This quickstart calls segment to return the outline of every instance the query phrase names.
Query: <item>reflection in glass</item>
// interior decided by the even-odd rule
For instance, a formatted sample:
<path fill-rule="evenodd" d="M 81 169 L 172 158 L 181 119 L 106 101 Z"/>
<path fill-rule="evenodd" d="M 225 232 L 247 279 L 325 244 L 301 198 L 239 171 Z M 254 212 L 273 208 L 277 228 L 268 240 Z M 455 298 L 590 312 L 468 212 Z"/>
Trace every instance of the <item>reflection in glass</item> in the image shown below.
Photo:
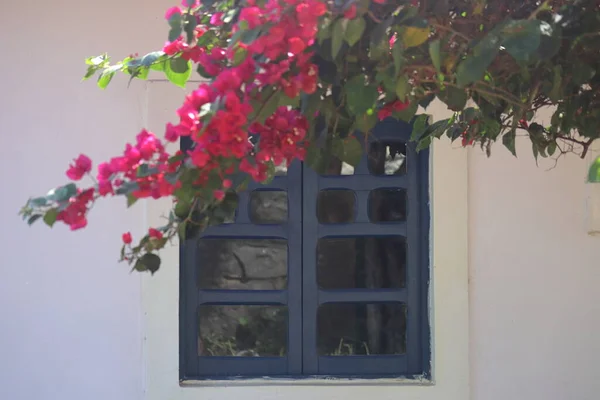
<path fill-rule="evenodd" d="M 288 199 L 286 191 L 276 190 L 256 190 L 251 193 L 249 202 L 250 204 L 249 217 L 251 222 L 255 224 L 278 224 L 287 222 L 288 212 Z"/>
<path fill-rule="evenodd" d="M 406 266 L 406 254 L 407 250 L 405 238 L 401 236 L 367 236 L 365 237 L 354 237 L 336 238 L 328 237 L 319 239 L 317 246 L 317 278 L 319 286 L 324 289 L 367 288 L 371 289 L 388 288 L 401 288 L 405 286 Z"/>
<path fill-rule="evenodd" d="M 404 354 L 406 350 L 406 306 L 400 303 L 328 303 L 319 307 L 317 313 L 318 331 L 317 344 L 318 354 L 324 356 L 380 355 Z"/>
<path fill-rule="evenodd" d="M 401 142 L 391 142 L 379 141 L 370 143 L 368 155 L 368 166 L 369 172 L 373 175 L 406 175 L 406 144 Z"/>
<path fill-rule="evenodd" d="M 264 290 L 281 290 L 287 287 L 287 258 L 288 254 L 287 241 L 283 239 L 240 239 L 218 238 L 203 238 L 198 241 L 197 264 L 199 271 L 199 288 L 204 289 Z"/>
<path fill-rule="evenodd" d="M 286 162 L 285 162 L 278 166 L 275 166 L 275 176 L 286 176 L 287 174 L 288 166 L 287 168 Z"/>
<path fill-rule="evenodd" d="M 283 306 L 241 305 L 201 305 L 199 309 L 199 326 L 198 351 L 200 356 L 235 356 L 250 357 L 285 356 L 287 352 L 287 308 Z"/>
<path fill-rule="evenodd" d="M 349 223 L 353 222 L 355 218 L 356 198 L 354 192 L 351 190 L 340 190 L 335 189 L 331 190 L 323 190 L 319 192 L 317 200 L 317 214 L 318 222 L 322 224 Z"/>
<path fill-rule="evenodd" d="M 407 214 L 407 205 L 406 190 L 402 189 L 376 189 L 369 193 L 368 209 L 370 221 L 375 223 L 384 222 L 388 222 L 405 221 Z"/>

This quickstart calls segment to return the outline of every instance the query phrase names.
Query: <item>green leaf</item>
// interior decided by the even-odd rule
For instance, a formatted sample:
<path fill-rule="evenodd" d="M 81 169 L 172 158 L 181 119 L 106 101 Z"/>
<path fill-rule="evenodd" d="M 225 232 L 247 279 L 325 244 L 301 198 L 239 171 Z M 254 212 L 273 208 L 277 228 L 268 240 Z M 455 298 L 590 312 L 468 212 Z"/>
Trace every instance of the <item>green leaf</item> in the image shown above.
<path fill-rule="evenodd" d="M 362 36 L 366 28 L 366 24 L 365 20 L 361 17 L 350 20 L 348 23 L 344 34 L 344 38 L 349 45 L 352 46 L 358 42 Z"/>
<path fill-rule="evenodd" d="M 547 148 L 547 153 L 549 157 L 553 156 L 557 149 L 557 145 L 556 142 L 550 142 Z"/>
<path fill-rule="evenodd" d="M 141 65 L 146 67 L 150 67 L 164 56 L 165 56 L 165 53 L 161 51 L 156 51 L 147 54 L 141 58 L 140 63 Z"/>
<path fill-rule="evenodd" d="M 427 127 L 427 135 L 432 137 L 439 138 L 443 135 L 443 134 L 449 127 L 454 121 L 454 117 L 446 119 L 440 120 Z"/>
<path fill-rule="evenodd" d="M 598 157 L 592 164 L 589 169 L 588 176 L 588 182 L 593 183 L 600 183 L 600 157 Z"/>
<path fill-rule="evenodd" d="M 460 88 L 479 80 L 482 79 L 487 69 L 498 53 L 500 44 L 500 38 L 493 32 L 489 32 L 474 48 L 472 54 L 459 64 L 456 70 L 457 84 Z"/>
<path fill-rule="evenodd" d="M 280 98 L 282 93 L 278 91 L 276 92 L 271 92 L 271 94 L 267 94 L 267 99 L 262 104 L 258 104 L 255 109 L 256 116 L 251 116 L 251 118 L 249 119 L 262 123 L 266 120 L 265 119 L 272 115 L 280 104 Z"/>
<path fill-rule="evenodd" d="M 233 65 L 236 66 L 240 65 L 246 58 L 247 54 L 248 53 L 246 49 L 241 47 L 237 47 L 234 53 L 233 61 Z"/>
<path fill-rule="evenodd" d="M 429 136 L 419 141 L 419 142 L 417 146 L 416 151 L 419 152 L 429 147 L 432 141 L 432 138 Z"/>
<path fill-rule="evenodd" d="M 349 80 L 344 87 L 348 109 L 352 114 L 357 115 L 365 114 L 370 109 L 374 106 L 379 94 L 376 85 L 367 85 L 365 76 L 361 74 Z"/>
<path fill-rule="evenodd" d="M 396 75 L 400 74 L 401 70 L 402 67 L 404 63 L 404 59 L 403 55 L 404 49 L 401 41 L 397 40 L 394 44 L 393 48 L 392 49 L 392 56 L 394 61 L 395 75 Z"/>
<path fill-rule="evenodd" d="M 41 215 L 37 214 L 32 216 L 27 220 L 27 224 L 30 225 L 31 225 L 35 222 L 40 218 L 42 217 Z"/>
<path fill-rule="evenodd" d="M 407 26 L 401 33 L 401 38 L 405 48 L 417 47 L 426 42 L 429 36 L 430 31 L 429 27 L 421 28 L 423 27 Z"/>
<path fill-rule="evenodd" d="M 420 140 L 427 129 L 430 116 L 426 114 L 419 114 L 415 119 L 413 123 L 411 135 L 410 140 L 415 141 Z"/>
<path fill-rule="evenodd" d="M 45 198 L 47 197 L 37 197 L 39 198 L 34 198 L 28 201 L 28 206 L 31 207 L 38 208 L 36 207 L 41 207 L 45 206 L 48 202 L 49 201 Z"/>
<path fill-rule="evenodd" d="M 364 133 L 368 133 L 376 125 L 378 118 L 375 112 L 371 111 L 363 115 L 357 115 L 355 123 L 355 128 Z"/>
<path fill-rule="evenodd" d="M 408 80 L 406 76 L 399 76 L 397 79 L 395 88 L 395 92 L 399 100 L 403 102 L 406 100 L 406 97 L 410 89 L 410 86 Z"/>
<path fill-rule="evenodd" d="M 438 73 L 441 73 L 441 61 L 440 40 L 438 39 L 431 42 L 430 41 L 429 48 L 429 54 L 431 58 L 433 66 L 435 67 Z"/>
<path fill-rule="evenodd" d="M 187 228 L 187 221 L 181 221 L 183 222 L 179 223 L 177 230 L 180 241 L 182 241 L 186 240 Z"/>
<path fill-rule="evenodd" d="M 581 85 L 587 82 L 593 78 L 596 73 L 595 69 L 589 65 L 582 62 L 575 62 L 574 66 L 573 64 L 572 75 L 573 83 L 576 85 Z"/>
<path fill-rule="evenodd" d="M 127 208 L 131 207 L 134 204 L 138 201 L 138 198 L 134 196 L 130 193 L 126 195 L 127 203 Z"/>
<path fill-rule="evenodd" d="M 348 25 L 348 20 L 341 18 L 334 23 L 332 35 L 331 44 L 332 58 L 335 60 L 342 46 L 345 33 L 347 23 Z"/>
<path fill-rule="evenodd" d="M 115 74 L 115 71 L 112 71 L 108 69 L 104 69 L 106 70 L 103 70 L 98 79 L 98 80 L 97 84 L 99 88 L 104 89 L 106 88 L 112 79 Z"/>
<path fill-rule="evenodd" d="M 505 147 L 516 157 L 516 150 L 515 146 L 516 136 L 516 130 L 513 129 L 507 133 L 502 137 L 502 141 Z"/>
<path fill-rule="evenodd" d="M 322 172 L 323 162 L 323 150 L 313 144 L 308 147 L 305 158 L 305 162 L 310 168 L 319 173 Z"/>
<path fill-rule="evenodd" d="M 152 275 L 160 268 L 161 260 L 159 256 L 155 254 L 151 253 L 145 253 L 136 263 L 135 269 L 138 270 L 138 264 L 139 262 L 144 269 L 150 271 Z"/>
<path fill-rule="evenodd" d="M 541 60 L 548 60 L 555 56 L 560 49 L 562 41 L 562 30 L 560 26 L 556 24 L 551 25 L 544 21 L 539 21 L 540 23 L 541 41 L 537 53 Z"/>
<path fill-rule="evenodd" d="M 414 116 L 418 108 L 418 103 L 414 101 L 407 108 L 401 111 L 398 111 L 394 112 L 392 116 L 397 119 L 407 122 L 409 122 Z"/>
<path fill-rule="evenodd" d="M 450 110 L 455 111 L 459 111 L 463 110 L 465 106 L 468 99 L 468 96 L 465 90 L 452 86 L 446 86 L 444 90 L 438 93 L 438 98 L 447 105 Z"/>
<path fill-rule="evenodd" d="M 561 99 L 562 95 L 562 67 L 559 65 L 555 65 L 553 69 L 553 75 L 552 88 L 549 94 L 549 98 L 555 103 L 556 103 Z"/>
<path fill-rule="evenodd" d="M 179 26 L 175 26 L 170 29 L 168 35 L 168 41 L 171 42 L 175 41 L 180 37 L 182 33 L 182 29 L 181 25 L 177 25 Z"/>
<path fill-rule="evenodd" d="M 58 209 L 54 208 L 53 208 L 49 210 L 44 214 L 43 221 L 50 227 L 52 227 L 56 221 L 57 217 L 59 213 Z"/>
<path fill-rule="evenodd" d="M 541 21 L 533 19 L 531 20 L 511 20 L 506 22 L 501 30 L 501 34 L 503 38 L 502 45 L 509 54 L 518 62 L 527 63 L 531 62 L 537 54 L 541 39 Z"/>
<path fill-rule="evenodd" d="M 179 58 L 174 58 L 170 60 L 170 67 L 171 71 L 178 74 L 182 74 L 185 73 L 190 70 L 191 67 L 187 60 L 183 59 L 185 58 L 177 57 Z"/>
<path fill-rule="evenodd" d="M 357 167 L 361 160 L 363 151 L 363 147 L 357 138 L 352 136 L 341 140 L 343 150 L 341 154 L 336 154 L 340 160 L 349 164 L 353 166 L 353 167 Z"/>
<path fill-rule="evenodd" d="M 74 183 L 70 183 L 66 185 L 58 188 L 49 192 L 47 196 L 48 200 L 58 202 L 62 202 L 68 200 L 73 196 L 77 194 L 77 188 Z"/>
<path fill-rule="evenodd" d="M 187 61 L 182 58 L 174 58 L 166 62 L 164 72 L 168 80 L 172 83 L 180 87 L 184 88 L 192 73 L 191 62 Z"/>

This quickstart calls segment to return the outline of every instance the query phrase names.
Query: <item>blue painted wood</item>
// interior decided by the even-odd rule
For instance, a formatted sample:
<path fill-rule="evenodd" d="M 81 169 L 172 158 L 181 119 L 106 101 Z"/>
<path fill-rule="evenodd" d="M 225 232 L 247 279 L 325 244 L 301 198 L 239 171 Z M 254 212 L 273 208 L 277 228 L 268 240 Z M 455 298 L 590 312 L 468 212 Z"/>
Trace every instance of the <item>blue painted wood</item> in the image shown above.
<path fill-rule="evenodd" d="M 379 224 L 367 223 L 330 224 L 318 224 L 317 232 L 316 233 L 319 238 L 328 237 L 343 237 L 366 236 L 406 236 L 407 228 L 407 224 L 404 222 L 400 222 L 396 223 L 383 223 Z"/>
<path fill-rule="evenodd" d="M 303 346 L 303 375 L 315 375 L 319 373 L 317 346 L 317 311 L 319 303 L 319 290 L 317 282 L 316 257 L 319 224 L 317 220 L 318 174 L 307 166 L 303 166 L 303 227 L 302 236 L 303 272 L 302 276 L 303 294 L 303 308 L 302 312 L 303 318 L 302 340 Z"/>
<path fill-rule="evenodd" d="M 236 376 L 253 377 L 287 375 L 288 363 L 287 357 L 197 357 L 200 361 L 199 375 L 201 376 L 214 378 L 218 379 L 224 377 Z"/>
<path fill-rule="evenodd" d="M 419 279 L 421 266 L 419 261 L 420 257 L 420 230 L 419 179 L 418 162 L 410 162 L 417 159 L 416 144 L 411 142 L 407 147 L 407 160 L 410 164 L 407 170 L 408 179 L 407 204 L 408 213 L 407 218 L 407 250 L 406 287 L 408 292 L 407 311 L 407 323 L 406 332 L 408 367 L 412 370 L 417 369 L 421 358 L 420 349 L 420 313 L 419 306 L 420 298 L 419 294 L 421 289 Z"/>
<path fill-rule="evenodd" d="M 432 363 L 431 356 L 431 340 L 429 302 L 430 272 L 430 228 L 431 224 L 430 217 L 430 149 L 425 149 L 418 153 L 419 161 L 419 190 L 420 218 L 420 278 L 420 305 L 419 309 L 420 313 L 421 339 L 421 364 L 414 370 L 409 372 L 416 375 L 421 374 L 427 379 L 431 378 Z"/>
<path fill-rule="evenodd" d="M 380 176 L 368 175 L 368 170 L 365 172 L 361 172 L 366 175 L 360 175 L 332 176 L 320 177 L 318 183 L 320 190 L 327 189 L 346 189 L 358 191 L 362 190 L 367 191 L 383 187 L 406 188 L 407 184 L 407 178 L 404 176 Z"/>
<path fill-rule="evenodd" d="M 180 252 L 181 273 L 180 282 L 180 287 L 182 291 L 180 295 L 180 318 L 184 319 L 183 328 L 180 332 L 180 350 L 184 359 L 184 370 L 179 372 L 182 378 L 197 376 L 199 371 L 197 359 L 198 351 L 198 319 L 197 305 L 198 301 L 197 290 L 197 268 L 193 267 L 197 258 L 197 243 L 193 240 L 188 240 L 183 245 Z"/>
<path fill-rule="evenodd" d="M 287 173 L 288 215 L 288 282 L 287 287 L 288 305 L 288 351 L 287 355 L 288 363 L 287 373 L 293 375 L 302 375 L 302 369 L 302 248 L 302 164 L 298 161 L 289 166 Z M 272 184 L 278 184 L 275 178 Z"/>
<path fill-rule="evenodd" d="M 205 238 L 216 237 L 239 238 L 251 238 L 255 239 L 262 238 L 266 238 L 275 239 L 279 238 L 288 239 L 289 224 L 273 225 L 258 225 L 252 224 L 232 223 L 215 226 L 212 226 L 202 232 L 201 237 Z"/>
<path fill-rule="evenodd" d="M 370 303 L 393 302 L 400 302 L 405 303 L 407 300 L 408 291 L 405 289 L 345 289 L 343 290 L 319 290 L 319 304 L 330 303 L 349 303 L 366 302 Z"/>
<path fill-rule="evenodd" d="M 407 371 L 407 357 L 404 355 L 373 355 L 369 356 L 320 356 L 319 360 L 320 374 L 335 375 L 339 376 L 350 375 L 357 375 L 362 376 L 377 375 L 379 376 L 392 374 L 397 376 Z"/>
<path fill-rule="evenodd" d="M 248 304 L 287 304 L 287 291 L 283 290 L 279 291 L 275 290 L 271 291 L 265 290 L 198 290 L 198 305 L 203 304 L 227 304 L 231 305 Z"/>

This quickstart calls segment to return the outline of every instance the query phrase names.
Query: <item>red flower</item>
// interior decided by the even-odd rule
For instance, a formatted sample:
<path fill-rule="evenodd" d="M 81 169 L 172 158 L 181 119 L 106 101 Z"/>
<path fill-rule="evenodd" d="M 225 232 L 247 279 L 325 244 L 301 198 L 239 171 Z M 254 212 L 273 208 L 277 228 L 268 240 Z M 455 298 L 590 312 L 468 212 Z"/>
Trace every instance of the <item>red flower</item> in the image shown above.
<path fill-rule="evenodd" d="M 219 201 L 221 201 L 223 200 L 225 196 L 225 192 L 221 190 L 215 190 L 213 193 L 214 197 Z"/>
<path fill-rule="evenodd" d="M 127 232 L 122 235 L 122 240 L 124 244 L 131 244 L 132 242 L 132 236 L 130 232 Z"/>
<path fill-rule="evenodd" d="M 159 240 L 163 238 L 163 234 L 161 232 L 154 228 L 150 228 L 148 233 L 151 239 L 152 238 L 157 239 Z"/>
<path fill-rule="evenodd" d="M 168 9 L 165 14 L 165 18 L 166 20 L 170 20 L 174 15 L 181 15 L 181 11 L 179 7 L 172 7 Z"/>
<path fill-rule="evenodd" d="M 344 13 L 344 18 L 348 19 L 352 19 L 356 18 L 357 12 L 357 8 L 355 4 L 352 4 Z"/>
<path fill-rule="evenodd" d="M 74 163 L 70 165 L 69 169 L 66 171 L 66 175 L 72 180 L 76 181 L 82 179 L 83 175 L 91 171 L 92 163 L 90 158 L 82 154 L 78 158 L 74 160 Z"/>

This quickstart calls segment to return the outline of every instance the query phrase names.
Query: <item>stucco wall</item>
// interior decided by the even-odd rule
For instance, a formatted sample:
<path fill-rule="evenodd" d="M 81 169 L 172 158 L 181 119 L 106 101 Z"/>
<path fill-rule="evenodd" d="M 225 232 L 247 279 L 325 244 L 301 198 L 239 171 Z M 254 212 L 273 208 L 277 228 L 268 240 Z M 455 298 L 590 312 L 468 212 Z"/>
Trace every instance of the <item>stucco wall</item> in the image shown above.
<path fill-rule="evenodd" d="M 143 204 L 126 213 L 120 200 L 101 203 L 93 211 L 88 229 L 73 235 L 61 226 L 51 233 L 41 225 L 29 228 L 15 215 L 27 196 L 47 190 L 48 183 L 62 182 L 68 160 L 82 151 L 99 161 L 121 150 L 124 139 L 131 139 L 148 118 L 145 85 L 137 84 L 126 90 L 125 79 L 118 79 L 103 93 L 91 83 L 79 84 L 85 57 L 107 51 L 118 58 L 132 51 L 149 51 L 162 42 L 166 31 L 161 16 L 169 0 L 86 1 L 60 0 L 49 6 L 39 2 L 0 6 L 0 52 L 3 56 L 0 79 L 3 94 L 0 98 L 0 174 L 4 185 L 0 202 L 0 249 L 4 256 L 0 266 L 0 399 L 141 400 L 145 388 L 140 278 L 115 261 L 121 233 L 129 228 L 144 229 Z M 489 160 L 474 149 L 470 155 L 469 191 L 470 261 L 470 346 L 472 399 L 480 400 L 522 399 L 527 400 L 597 399 L 600 393 L 600 372 L 596 362 L 599 356 L 600 308 L 598 302 L 600 239 L 585 235 L 585 164 L 580 160 L 565 157 L 553 171 L 536 167 L 527 144 L 518 147 L 522 158 L 515 159 L 499 146 Z"/>

